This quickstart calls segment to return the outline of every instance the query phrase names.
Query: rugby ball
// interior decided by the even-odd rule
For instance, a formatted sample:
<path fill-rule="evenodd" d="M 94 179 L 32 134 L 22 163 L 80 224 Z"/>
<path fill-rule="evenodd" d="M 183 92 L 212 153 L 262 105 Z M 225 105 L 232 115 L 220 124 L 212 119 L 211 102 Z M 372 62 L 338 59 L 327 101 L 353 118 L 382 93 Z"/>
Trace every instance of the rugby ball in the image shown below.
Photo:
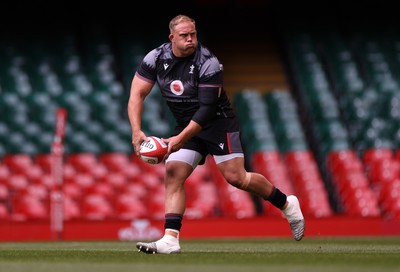
<path fill-rule="evenodd" d="M 159 138 L 155 136 L 150 136 L 148 141 L 143 141 L 140 147 L 139 154 L 140 152 L 140 158 L 147 163 L 152 164 L 157 164 L 163 162 L 168 150 L 168 146 Z"/>

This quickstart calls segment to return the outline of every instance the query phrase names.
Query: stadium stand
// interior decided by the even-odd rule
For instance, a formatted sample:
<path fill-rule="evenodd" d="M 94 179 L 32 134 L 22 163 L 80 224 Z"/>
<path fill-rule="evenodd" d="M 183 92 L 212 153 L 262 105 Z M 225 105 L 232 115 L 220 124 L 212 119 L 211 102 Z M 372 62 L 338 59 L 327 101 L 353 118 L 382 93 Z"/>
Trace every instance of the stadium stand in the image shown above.
<path fill-rule="evenodd" d="M 357 26 L 344 28 L 341 23 L 334 24 L 326 18 L 324 31 L 305 22 L 293 24 L 297 17 L 280 17 L 281 6 L 272 2 L 269 8 L 277 8 L 277 14 L 268 29 L 252 28 L 248 45 L 254 42 L 254 47 L 243 47 L 243 41 L 233 44 L 225 52 L 226 42 L 233 43 L 235 31 L 244 30 L 239 25 L 253 16 L 249 15 L 239 20 L 226 17 L 233 29 L 222 34 L 224 44 L 217 44 L 216 37 L 224 27 L 218 24 L 206 34 L 211 22 L 199 17 L 205 25 L 200 27 L 204 40 L 217 48 L 217 53 L 226 64 L 228 88 L 242 127 L 242 137 L 247 156 L 247 167 L 264 175 L 288 194 L 297 194 L 307 217 L 324 218 L 339 215 L 358 217 L 400 218 L 400 153 L 399 36 L 396 31 L 374 32 L 368 27 Z M 94 22 L 80 25 L 81 17 L 69 27 L 57 29 L 57 34 L 38 31 L 32 36 L 27 29 L 25 40 L 7 30 L 0 44 L 0 203 L 0 220 L 11 222 L 50 219 L 50 193 L 53 187 L 51 145 L 54 136 L 56 108 L 62 107 L 68 110 L 63 171 L 64 215 L 67 221 L 81 220 L 96 221 L 144 218 L 159 220 L 164 217 L 163 180 L 164 165 L 149 166 L 132 155 L 131 132 L 126 113 L 126 106 L 131 78 L 139 62 L 148 50 L 159 43 L 140 31 L 133 33 L 132 25 L 137 26 L 137 21 L 128 22 L 124 20 L 107 27 Z M 282 215 L 275 208 L 227 184 L 216 170 L 214 162 L 210 158 L 204 167 L 198 167 L 186 184 L 188 204 L 186 218 L 191 219 L 222 217 L 237 218 L 274 217 Z M 147 99 L 143 119 L 143 128 L 148 135 L 167 136 L 173 125 L 172 119 L 156 88 Z M 261 12 L 273 13 L 257 2 Z M 228 14 L 232 15 L 237 9 L 230 7 Z M 214 18 L 218 12 L 217 7 L 209 18 Z M 199 6 L 194 14 L 202 14 Z"/>
<path fill-rule="evenodd" d="M 378 12 L 380 5 L 376 10 L 367 8 L 364 14 L 352 13 L 357 7 L 350 5 L 348 12 L 352 15 L 341 23 L 329 16 L 324 17 L 316 15 L 315 19 L 319 20 L 320 24 L 314 25 L 306 20 L 296 26 L 285 24 L 284 38 L 294 82 L 293 91 L 304 116 L 303 120 L 313 152 L 317 156 L 321 172 L 324 177 L 333 206 L 338 213 L 391 217 L 398 212 L 385 210 L 375 182 L 371 178 L 369 165 L 364 158 L 370 153 L 392 153 L 397 150 L 395 134 L 397 123 L 392 121 L 390 115 L 396 115 L 396 110 L 392 112 L 391 101 L 397 94 L 399 89 L 394 67 L 389 60 L 398 36 L 388 23 L 392 19 L 390 11 L 383 18 Z M 372 13 L 378 14 L 379 22 L 370 22 L 366 19 Z M 387 170 L 397 177 L 396 171 Z"/>

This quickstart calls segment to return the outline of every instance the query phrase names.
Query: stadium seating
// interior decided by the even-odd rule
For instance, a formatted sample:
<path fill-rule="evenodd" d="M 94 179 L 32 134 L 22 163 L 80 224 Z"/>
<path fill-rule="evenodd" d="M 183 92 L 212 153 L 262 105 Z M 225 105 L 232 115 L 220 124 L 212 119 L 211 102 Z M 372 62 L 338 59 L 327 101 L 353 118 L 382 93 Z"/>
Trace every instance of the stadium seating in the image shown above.
<path fill-rule="evenodd" d="M 65 220 L 96 220 L 144 218 L 164 219 L 164 196 L 163 175 L 166 165 L 147 165 L 132 154 L 131 131 L 126 109 L 132 75 L 149 48 L 156 43 L 122 30 L 114 33 L 86 26 L 77 33 L 59 33 L 53 37 L 37 35 L 29 43 L 23 44 L 15 37 L 0 43 L 0 194 L 0 220 L 49 220 L 50 195 L 55 186 L 52 170 L 51 144 L 54 139 L 55 111 L 59 106 L 68 110 L 63 171 Z M 366 29 L 346 29 L 347 36 L 338 27 L 330 27 L 321 33 L 311 26 L 305 28 L 285 20 L 289 27 L 282 29 L 284 52 L 293 89 L 273 89 L 263 92 L 249 88 L 241 89 L 231 95 L 241 125 L 243 146 L 246 152 L 246 168 L 263 174 L 285 193 L 298 195 L 305 215 L 318 218 L 339 215 L 370 217 L 400 218 L 400 94 L 398 35 L 388 32 L 378 34 Z M 281 216 L 280 212 L 269 204 L 232 187 L 223 180 L 212 160 L 208 160 L 204 167 L 199 167 L 186 182 L 187 198 L 187 217 L 192 219 L 219 216 L 246 218 L 260 215 Z M 156 85 L 144 103 L 142 126 L 147 135 L 167 136 L 174 123 Z M 284 74 L 264 75 L 251 75 L 242 77 L 265 82 L 266 78 L 284 78 Z"/>
<path fill-rule="evenodd" d="M 399 80 L 396 75 L 396 61 L 392 61 L 396 53 L 396 35 L 373 32 L 366 28 L 346 29 L 350 35 L 345 35 L 338 25 L 331 25 L 322 33 L 311 27 L 300 30 L 291 36 L 287 35 L 288 52 L 291 56 L 290 60 L 293 65 L 293 71 L 298 87 L 296 92 L 300 107 L 304 110 L 311 133 L 308 138 L 312 141 L 312 147 L 318 159 L 328 190 L 337 204 L 337 212 L 343 209 L 350 213 L 365 216 L 382 216 L 393 217 L 397 212 L 389 210 L 384 198 L 379 196 L 380 187 L 387 183 L 391 184 L 398 176 L 397 166 L 392 162 L 394 152 L 399 148 L 397 136 L 398 127 L 396 106 L 399 87 Z M 312 99 L 325 96 L 325 100 L 319 102 L 326 112 L 332 112 L 329 116 L 322 114 L 319 107 L 312 102 L 316 99 Z M 318 117 L 325 121 L 320 125 Z M 337 106 L 333 108 L 326 103 Z"/>
<path fill-rule="evenodd" d="M 239 118 L 242 122 L 244 132 L 243 139 L 246 146 L 253 141 L 253 148 L 249 150 L 252 170 L 262 174 L 275 185 L 288 195 L 293 194 L 298 195 L 304 208 L 304 214 L 315 217 L 324 217 L 333 215 L 328 196 L 318 169 L 307 143 L 295 102 L 288 91 L 280 90 L 268 92 L 263 95 L 259 92 L 252 90 L 247 90 L 235 94 L 236 106 L 239 110 Z M 267 215 L 282 215 L 277 209 L 267 202 L 262 201 L 263 213 Z M 248 120 L 252 120 L 251 124 L 264 124 L 258 134 L 255 126 L 248 125 Z M 270 133 L 270 137 L 264 137 Z"/>
<path fill-rule="evenodd" d="M 9 220 L 10 215 L 8 209 L 5 205 L 6 204 L 0 203 L 0 219 L 3 220 Z"/>

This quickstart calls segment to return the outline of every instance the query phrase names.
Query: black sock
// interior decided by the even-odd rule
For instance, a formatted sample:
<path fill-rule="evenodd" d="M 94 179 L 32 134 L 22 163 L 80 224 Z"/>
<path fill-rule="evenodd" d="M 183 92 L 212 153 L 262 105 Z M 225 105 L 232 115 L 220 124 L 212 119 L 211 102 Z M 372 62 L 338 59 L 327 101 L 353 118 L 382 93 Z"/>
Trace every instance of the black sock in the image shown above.
<path fill-rule="evenodd" d="M 287 198 L 287 196 L 278 189 L 275 187 L 273 187 L 273 189 L 269 197 L 264 200 L 266 200 L 270 202 L 271 204 L 280 209 L 285 205 Z"/>
<path fill-rule="evenodd" d="M 180 231 L 182 224 L 183 215 L 174 213 L 166 213 L 165 216 L 165 221 L 164 228 L 167 229 L 171 229 L 175 230 Z"/>

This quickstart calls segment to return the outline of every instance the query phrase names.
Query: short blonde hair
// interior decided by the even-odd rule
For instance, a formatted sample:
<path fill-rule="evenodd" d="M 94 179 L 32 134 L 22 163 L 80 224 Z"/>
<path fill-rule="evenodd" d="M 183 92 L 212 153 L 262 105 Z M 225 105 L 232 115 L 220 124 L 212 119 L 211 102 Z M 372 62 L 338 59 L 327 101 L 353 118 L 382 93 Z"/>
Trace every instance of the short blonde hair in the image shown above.
<path fill-rule="evenodd" d="M 184 15 L 177 15 L 170 21 L 169 25 L 169 29 L 171 33 L 172 33 L 176 25 L 177 25 L 182 22 L 188 21 L 193 23 L 195 26 L 195 20 L 188 16 Z"/>

